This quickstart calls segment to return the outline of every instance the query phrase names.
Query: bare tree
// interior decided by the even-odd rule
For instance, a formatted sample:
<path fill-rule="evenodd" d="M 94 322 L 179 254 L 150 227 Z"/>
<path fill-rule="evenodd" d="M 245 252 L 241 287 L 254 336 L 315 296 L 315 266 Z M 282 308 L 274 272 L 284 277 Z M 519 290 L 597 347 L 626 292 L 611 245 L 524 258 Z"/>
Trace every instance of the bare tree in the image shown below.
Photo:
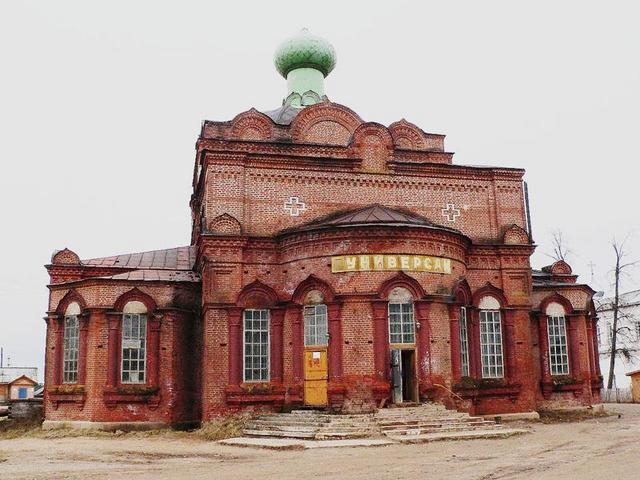
<path fill-rule="evenodd" d="M 552 232 L 552 240 L 553 252 L 550 254 L 545 254 L 550 257 L 556 261 L 567 261 L 567 257 L 572 253 L 568 246 L 567 242 L 561 230 L 557 229 Z"/>
<path fill-rule="evenodd" d="M 627 261 L 626 258 L 625 244 L 628 238 L 622 241 L 618 241 L 614 238 L 611 244 L 615 254 L 615 266 L 613 270 L 614 286 L 614 295 L 610 302 L 606 302 L 602 304 L 599 310 L 608 310 L 612 312 L 613 316 L 611 330 L 608 332 L 609 336 L 609 347 L 605 353 L 610 356 L 607 386 L 609 390 L 613 388 L 615 364 L 617 357 L 623 357 L 629 360 L 638 349 L 630 346 L 633 345 L 632 330 L 629 326 L 634 315 L 625 310 L 626 304 L 620 293 L 621 281 L 628 273 L 627 271 L 635 265 L 638 261 Z"/>

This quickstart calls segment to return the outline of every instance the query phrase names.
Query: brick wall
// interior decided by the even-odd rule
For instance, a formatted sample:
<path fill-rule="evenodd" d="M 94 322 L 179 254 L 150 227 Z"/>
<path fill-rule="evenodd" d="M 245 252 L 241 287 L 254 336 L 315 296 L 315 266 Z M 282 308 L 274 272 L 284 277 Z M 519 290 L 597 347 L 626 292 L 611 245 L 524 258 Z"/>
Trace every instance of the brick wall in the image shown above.
<path fill-rule="evenodd" d="M 277 125 L 256 110 L 242 113 L 230 122 L 206 122 L 198 139 L 192 203 L 192 240 L 198 252 L 195 268 L 202 284 L 103 280 L 94 278 L 120 272 L 116 267 L 83 266 L 73 251 L 59 252 L 49 270 L 53 284 L 50 294 L 45 376 L 48 387 L 55 387 L 56 356 L 61 350 L 59 329 L 60 306 L 71 293 L 81 298 L 88 324 L 84 391 L 61 395 L 48 388 L 45 403 L 47 420 L 187 422 L 200 419 L 205 420 L 240 409 L 275 409 L 303 402 L 301 300 L 293 297 L 305 282 L 315 282 L 329 295 L 332 312 L 338 312 L 329 347 L 331 368 L 329 386 L 329 405 L 349 411 L 366 411 L 389 400 L 388 361 L 389 352 L 385 289 L 392 282 L 413 285 L 416 314 L 421 324 L 415 336 L 421 399 L 439 399 L 478 414 L 529 411 L 542 406 L 592 402 L 598 399 L 590 358 L 587 316 L 591 294 L 587 289 L 569 285 L 549 291 L 534 288 L 529 260 L 534 248 L 527 240 L 521 169 L 455 165 L 441 135 L 429 134 L 404 121 L 385 126 L 365 122 L 347 107 L 325 102 L 305 109 L 288 125 Z M 154 301 L 160 320 L 157 358 L 158 390 L 152 402 L 107 401 L 108 373 L 113 361 L 109 354 L 110 317 L 119 299 L 133 289 Z M 459 341 L 453 315 L 460 303 L 454 292 L 465 279 L 471 313 L 477 292 L 490 291 L 501 299 L 508 377 L 498 385 L 485 385 L 478 377 L 467 385 L 453 373 L 458 359 L 452 357 L 452 344 Z M 579 389 L 542 392 L 543 361 L 537 316 L 541 304 L 552 293 L 563 293 L 575 311 L 573 340 L 577 370 L 583 373 Z M 248 305 L 270 307 L 274 324 L 270 334 L 283 336 L 272 340 L 272 368 L 282 371 L 282 378 L 262 386 L 242 383 L 242 309 Z M 451 274 L 376 272 L 331 273 L 331 256 L 360 253 L 422 254 L 450 258 Z M 449 229 L 410 226 L 360 225 L 315 230 L 295 229 L 332 213 L 374 204 L 411 212 Z M 285 206 L 295 196 L 297 210 Z"/>

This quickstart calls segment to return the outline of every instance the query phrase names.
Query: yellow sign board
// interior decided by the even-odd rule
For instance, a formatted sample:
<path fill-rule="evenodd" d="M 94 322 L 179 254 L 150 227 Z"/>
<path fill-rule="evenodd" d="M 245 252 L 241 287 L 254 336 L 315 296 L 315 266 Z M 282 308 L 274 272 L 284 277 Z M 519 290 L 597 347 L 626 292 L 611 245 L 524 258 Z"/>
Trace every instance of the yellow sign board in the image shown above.
<path fill-rule="evenodd" d="M 445 274 L 451 274 L 451 259 L 446 258 L 421 255 L 397 254 L 363 254 L 359 255 L 333 256 L 331 265 L 333 273 L 350 272 L 377 271 L 403 271 L 426 272 Z"/>

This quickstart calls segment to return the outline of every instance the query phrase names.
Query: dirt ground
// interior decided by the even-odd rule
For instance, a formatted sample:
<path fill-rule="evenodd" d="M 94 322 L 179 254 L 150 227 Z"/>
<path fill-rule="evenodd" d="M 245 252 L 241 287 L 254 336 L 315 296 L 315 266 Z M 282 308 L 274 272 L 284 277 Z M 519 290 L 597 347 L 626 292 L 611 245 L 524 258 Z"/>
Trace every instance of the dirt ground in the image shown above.
<path fill-rule="evenodd" d="M 621 414 L 574 423 L 544 424 L 529 424 L 532 433 L 501 440 L 476 440 L 413 445 L 395 445 L 380 447 L 335 448 L 298 451 L 275 451 L 223 446 L 184 435 L 163 434 L 150 436 L 82 437 L 50 439 L 42 438 L 23 438 L 0 440 L 0 478 L 25 479 L 152 479 L 156 480 L 171 479 L 344 479 L 479 479 L 640 479 L 640 405 L 610 405 L 607 409 Z"/>

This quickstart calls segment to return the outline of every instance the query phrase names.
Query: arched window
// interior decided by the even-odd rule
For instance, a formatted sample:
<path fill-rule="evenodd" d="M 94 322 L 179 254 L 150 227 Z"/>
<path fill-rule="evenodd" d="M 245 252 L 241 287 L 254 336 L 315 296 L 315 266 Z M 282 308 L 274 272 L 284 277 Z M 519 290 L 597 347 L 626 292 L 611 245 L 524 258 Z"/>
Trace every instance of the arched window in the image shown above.
<path fill-rule="evenodd" d="M 469 349 L 468 331 L 467 312 L 467 307 L 461 306 L 459 314 L 459 334 L 460 348 L 461 370 L 461 376 L 470 376 Z"/>
<path fill-rule="evenodd" d="M 569 359 L 567 341 L 565 313 L 564 307 L 560 304 L 555 302 L 548 305 L 545 312 L 547 317 L 547 330 L 549 349 L 549 366 L 551 375 L 569 375 Z"/>
<path fill-rule="evenodd" d="M 131 301 L 124 305 L 123 311 L 121 345 L 121 383 L 146 383 L 147 319 L 147 308 L 144 303 L 137 301 Z"/>
<path fill-rule="evenodd" d="M 415 329 L 414 312 L 413 297 L 407 289 L 400 287 L 396 287 L 389 293 L 388 312 L 389 334 L 389 342 L 392 344 L 415 344 Z"/>
<path fill-rule="evenodd" d="M 498 300 L 491 296 L 485 296 L 480 301 L 478 306 L 479 310 L 481 359 L 482 373 L 482 378 L 502 378 L 504 375 L 504 363 L 500 306 Z"/>
<path fill-rule="evenodd" d="M 270 373 L 270 310 L 266 309 L 244 309 L 243 314 L 244 346 L 244 376 L 243 378 L 245 382 L 260 382 L 269 381 Z"/>
<path fill-rule="evenodd" d="M 303 307 L 304 327 L 304 342 L 305 346 L 326 346 L 328 342 L 327 306 L 323 303 L 324 299 L 322 293 L 317 290 L 313 290 L 308 293 L 305 298 L 305 306 Z"/>
<path fill-rule="evenodd" d="M 78 317 L 81 312 L 79 304 L 75 302 L 71 302 L 66 308 L 64 316 L 63 358 L 63 383 L 76 383 L 78 379 L 79 340 L 79 321 Z"/>

